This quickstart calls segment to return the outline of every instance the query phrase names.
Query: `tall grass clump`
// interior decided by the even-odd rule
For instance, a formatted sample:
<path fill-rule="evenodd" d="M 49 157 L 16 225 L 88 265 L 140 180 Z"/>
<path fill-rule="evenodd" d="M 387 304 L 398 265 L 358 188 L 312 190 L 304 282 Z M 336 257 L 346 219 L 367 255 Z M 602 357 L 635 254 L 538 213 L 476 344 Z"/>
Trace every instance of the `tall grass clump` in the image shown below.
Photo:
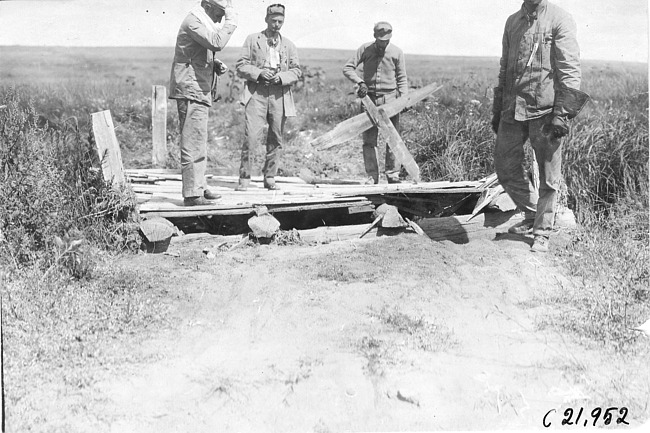
<path fill-rule="evenodd" d="M 0 142 L 0 165 L 2 180 L 0 184 L 0 263 L 12 269 L 35 266 L 45 271 L 54 265 L 67 264 L 74 274 L 85 273 L 85 267 L 89 271 L 92 266 L 78 266 L 81 258 L 88 260 L 91 255 L 86 250 L 92 245 L 117 250 L 132 247 L 137 238 L 137 229 L 134 197 L 123 191 L 117 191 L 104 183 L 95 149 L 85 133 L 75 125 L 54 129 L 38 126 L 39 116 L 32 101 L 20 89 L 8 88 L 0 94 Z"/>
<path fill-rule="evenodd" d="M 586 88 L 593 100 L 575 125 L 566 143 L 565 176 L 569 192 L 569 204 L 575 211 L 581 226 L 570 245 L 560 253 L 572 275 L 576 276 L 580 284 L 566 293 L 562 305 L 579 306 L 576 314 L 568 315 L 562 314 L 557 323 L 559 326 L 613 345 L 619 349 L 626 349 L 635 336 L 628 328 L 644 322 L 650 315 L 650 255 L 649 192 L 648 81 L 645 75 L 605 70 L 586 83 Z"/>
<path fill-rule="evenodd" d="M 489 77 L 485 72 L 479 73 L 470 72 L 462 76 L 440 78 L 443 89 L 433 97 L 403 115 L 403 137 L 421 168 L 421 174 L 424 180 L 445 180 L 452 181 L 475 180 L 490 174 L 494 170 L 493 157 L 494 135 L 490 127 L 491 99 L 486 92 L 490 87 Z"/>

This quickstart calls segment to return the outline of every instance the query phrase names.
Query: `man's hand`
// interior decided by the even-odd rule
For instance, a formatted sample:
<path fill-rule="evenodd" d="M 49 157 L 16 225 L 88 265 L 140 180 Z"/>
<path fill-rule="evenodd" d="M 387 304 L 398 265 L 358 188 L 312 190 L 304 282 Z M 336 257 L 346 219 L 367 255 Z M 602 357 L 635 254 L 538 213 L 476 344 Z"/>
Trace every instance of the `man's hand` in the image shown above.
<path fill-rule="evenodd" d="M 360 98 L 364 98 L 368 93 L 368 87 L 364 82 L 360 82 L 358 86 L 357 95 Z"/>
<path fill-rule="evenodd" d="M 232 6 L 228 6 L 225 10 L 225 17 L 224 15 L 225 24 L 231 24 L 235 26 L 239 25 L 238 24 L 238 14 L 236 10 Z"/>
<path fill-rule="evenodd" d="M 214 72 L 219 76 L 223 75 L 224 74 L 228 71 L 228 66 L 224 63 L 217 59 L 215 59 L 214 66 Z"/>
<path fill-rule="evenodd" d="M 271 80 L 275 77 L 275 73 L 272 71 L 267 69 L 263 69 L 258 78 L 259 80 L 267 82 L 271 82 Z"/>
<path fill-rule="evenodd" d="M 568 120 L 565 116 L 554 116 L 549 124 L 544 125 L 542 129 L 543 134 L 548 136 L 549 135 L 553 138 L 560 138 L 565 136 L 569 133 L 569 129 Z"/>
<path fill-rule="evenodd" d="M 273 76 L 269 82 L 274 85 L 280 85 L 282 84 L 280 76 L 277 74 Z"/>
<path fill-rule="evenodd" d="M 492 118 L 491 125 L 492 123 L 492 129 L 496 135 L 497 134 L 498 134 L 499 127 L 501 118 L 500 114 L 494 114 Z"/>

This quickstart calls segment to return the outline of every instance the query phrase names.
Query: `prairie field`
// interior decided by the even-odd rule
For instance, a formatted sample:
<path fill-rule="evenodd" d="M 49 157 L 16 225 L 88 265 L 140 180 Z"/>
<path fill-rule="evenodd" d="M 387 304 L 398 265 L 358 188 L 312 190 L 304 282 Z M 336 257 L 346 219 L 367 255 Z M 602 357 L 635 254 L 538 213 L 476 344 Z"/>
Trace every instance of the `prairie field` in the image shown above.
<path fill-rule="evenodd" d="M 190 246 L 179 246 L 178 257 L 141 254 L 135 198 L 128 190 L 117 191 L 104 184 L 90 131 L 90 113 L 110 109 L 126 168 L 151 167 L 151 85 L 168 85 L 173 48 L 46 48 L 0 47 L 0 286 L 2 299 L 7 423 L 17 431 L 167 431 L 264 430 L 299 431 L 531 428 L 540 425 L 545 409 L 560 408 L 628 407 L 631 425 L 640 425 L 650 414 L 649 338 L 631 329 L 650 318 L 650 253 L 648 103 L 648 64 L 583 61 L 583 88 L 593 99 L 572 125 L 564 146 L 562 202 L 574 212 L 579 228 L 563 233 L 548 255 L 531 257 L 526 245 L 508 238 L 458 245 L 397 238 L 336 245 L 248 245 L 244 250 L 210 259 Z M 436 81 L 444 88 L 401 115 L 401 134 L 426 180 L 477 180 L 493 173 L 492 90 L 497 80 L 498 58 L 406 56 L 410 86 L 420 87 Z M 361 110 L 341 67 L 353 51 L 299 50 L 305 77 L 295 90 L 298 116 L 287 121 L 280 175 L 295 176 L 305 166 L 318 176 L 349 178 L 364 176 L 360 142 L 347 143 L 319 153 L 308 142 Z M 208 173 L 237 175 L 244 113 L 238 101 L 240 82 L 228 73 L 218 83 L 222 99 L 210 109 Z M 168 104 L 168 168 L 179 168 L 178 119 L 174 102 Z M 221 59 L 233 70 L 239 49 L 224 49 Z M 345 402 L 337 400 L 338 373 L 349 381 L 341 385 Z M 263 150 L 255 148 L 253 167 L 262 168 Z M 470 421 L 461 407 L 478 412 Z M 446 413 L 428 416 L 431 407 Z"/>

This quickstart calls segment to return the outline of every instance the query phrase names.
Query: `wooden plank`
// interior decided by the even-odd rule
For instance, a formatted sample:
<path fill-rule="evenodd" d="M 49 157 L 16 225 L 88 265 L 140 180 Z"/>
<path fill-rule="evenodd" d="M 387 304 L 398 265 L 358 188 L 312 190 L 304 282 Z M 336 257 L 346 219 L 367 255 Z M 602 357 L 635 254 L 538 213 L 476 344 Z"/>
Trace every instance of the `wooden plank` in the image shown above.
<path fill-rule="evenodd" d="M 420 171 L 419 167 L 403 141 L 400 135 L 393 125 L 386 111 L 381 107 L 379 110 L 380 119 L 379 117 L 380 125 L 384 124 L 382 129 L 380 126 L 380 131 L 385 134 L 388 145 L 394 153 L 395 157 L 404 167 L 415 183 L 416 182 L 420 182 Z"/>
<path fill-rule="evenodd" d="M 369 213 L 374 211 L 375 210 L 375 206 L 371 204 L 367 204 L 369 205 L 350 207 L 348 209 L 348 214 L 352 215 L 354 214 L 365 213 Z"/>
<path fill-rule="evenodd" d="M 165 86 L 155 85 L 152 88 L 152 139 L 153 143 L 152 162 L 154 167 L 160 167 L 165 165 L 167 161 L 167 148 L 166 144 L 167 140 L 167 91 Z"/>
<path fill-rule="evenodd" d="M 116 137 L 113 121 L 109 110 L 104 111 L 91 114 L 93 132 L 95 141 L 102 167 L 102 170 L 105 181 L 117 185 L 125 183 L 125 177 L 119 144 Z"/>
<path fill-rule="evenodd" d="M 384 138 L 395 156 L 396 162 L 404 166 L 406 170 L 415 182 L 419 182 L 420 178 L 420 170 L 417 164 L 408 150 L 401 137 L 390 120 L 384 108 L 378 108 L 367 95 L 361 99 L 368 115 L 379 130 L 379 134 Z"/>
<path fill-rule="evenodd" d="M 322 151 L 343 143 L 352 139 L 373 126 L 372 122 L 364 112 L 341 123 L 327 133 L 311 141 L 310 144 L 318 150 Z M 414 91 L 403 97 L 401 97 L 382 106 L 390 118 L 393 116 L 421 101 L 442 88 L 435 83 L 433 83 Z"/>
<path fill-rule="evenodd" d="M 146 212 L 147 217 L 153 216 L 167 218 L 186 218 L 212 216 L 247 215 L 255 213 L 256 206 L 251 206 L 239 208 L 223 209 L 205 209 L 205 206 L 191 208 L 187 207 L 176 210 L 163 210 Z M 297 212 L 319 210 L 329 209 L 346 208 L 359 205 L 359 204 L 370 205 L 369 201 L 364 202 L 337 202 L 329 203 L 309 204 L 294 206 L 267 205 L 269 213 L 292 212 Z"/>

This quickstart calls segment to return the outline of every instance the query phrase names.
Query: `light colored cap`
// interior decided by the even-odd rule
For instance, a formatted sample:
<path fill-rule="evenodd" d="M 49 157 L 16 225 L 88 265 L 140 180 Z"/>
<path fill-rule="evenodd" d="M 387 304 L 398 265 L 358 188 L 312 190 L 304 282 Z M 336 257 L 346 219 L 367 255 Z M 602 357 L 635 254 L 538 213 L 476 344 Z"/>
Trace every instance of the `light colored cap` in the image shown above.
<path fill-rule="evenodd" d="M 225 11 L 226 7 L 231 6 L 229 5 L 230 1 L 228 0 L 202 0 L 209 4 L 213 6 L 215 6 Z"/>
<path fill-rule="evenodd" d="M 280 15 L 284 16 L 285 14 L 285 6 L 281 4 L 273 4 L 269 6 L 268 5 L 266 16 L 272 15 Z"/>
<path fill-rule="evenodd" d="M 376 23 L 373 30 L 375 39 L 382 40 L 389 40 L 392 36 L 392 26 L 388 22 L 382 21 L 377 23 Z"/>

